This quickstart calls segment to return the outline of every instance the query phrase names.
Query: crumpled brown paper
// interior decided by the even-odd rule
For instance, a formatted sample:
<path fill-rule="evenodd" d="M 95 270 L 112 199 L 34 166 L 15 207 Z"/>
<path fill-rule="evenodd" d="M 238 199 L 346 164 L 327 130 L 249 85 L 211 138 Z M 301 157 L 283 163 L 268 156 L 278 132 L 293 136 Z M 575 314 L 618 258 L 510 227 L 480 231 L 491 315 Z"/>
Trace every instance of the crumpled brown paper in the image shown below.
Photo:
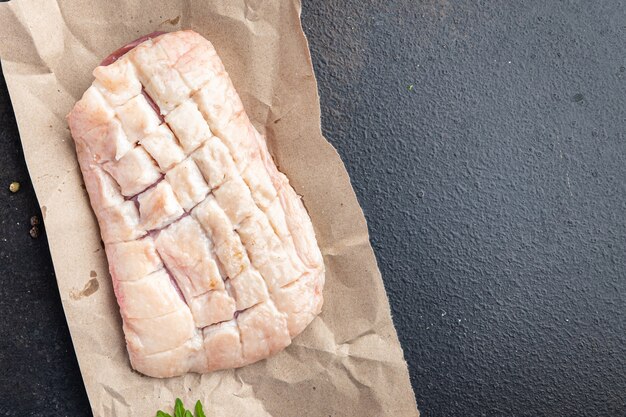
<path fill-rule="evenodd" d="M 190 405 L 200 398 L 213 416 L 418 416 L 403 355 L 391 318 L 386 294 L 369 240 L 365 220 L 338 154 L 321 135 L 318 95 L 306 39 L 300 26 L 300 0 L 171 0 L 149 3 L 139 0 L 16 0 L 0 5 L 0 58 L 16 115 L 27 162 L 42 210 L 62 301 L 94 416 L 152 416 L 158 408 L 170 406 L 177 395 Z M 141 35 L 158 30 L 169 31 L 191 27 L 215 44 L 253 122 L 266 136 L 279 168 L 286 173 L 310 212 L 327 267 L 324 312 L 287 349 L 272 358 L 243 368 L 202 375 L 194 374 L 163 380 L 146 377 L 130 370 L 118 309 L 112 290 L 97 225 L 89 205 L 64 116 L 92 81 L 91 70 L 110 52 Z"/>

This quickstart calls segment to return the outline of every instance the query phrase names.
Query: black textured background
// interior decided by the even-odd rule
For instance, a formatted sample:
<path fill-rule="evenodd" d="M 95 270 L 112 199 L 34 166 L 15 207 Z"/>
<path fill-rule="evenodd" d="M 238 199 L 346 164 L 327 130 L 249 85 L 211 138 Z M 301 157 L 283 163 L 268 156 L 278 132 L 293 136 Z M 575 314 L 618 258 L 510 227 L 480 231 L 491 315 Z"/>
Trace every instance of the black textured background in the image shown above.
<path fill-rule="evenodd" d="M 303 25 L 309 38 L 321 96 L 323 130 L 344 159 L 367 219 L 421 412 L 425 416 L 626 416 L 626 228 L 623 221 L 626 208 L 626 122 L 624 101 L 626 90 L 626 7 L 621 1 L 441 1 L 304 0 Z M 90 413 L 62 311 L 45 238 L 30 240 L 28 218 L 39 211 L 28 177 L 5 84 L 0 85 L 0 416 L 81 416 Z M 22 191 L 12 196 L 6 189 L 12 180 L 22 181 Z"/>

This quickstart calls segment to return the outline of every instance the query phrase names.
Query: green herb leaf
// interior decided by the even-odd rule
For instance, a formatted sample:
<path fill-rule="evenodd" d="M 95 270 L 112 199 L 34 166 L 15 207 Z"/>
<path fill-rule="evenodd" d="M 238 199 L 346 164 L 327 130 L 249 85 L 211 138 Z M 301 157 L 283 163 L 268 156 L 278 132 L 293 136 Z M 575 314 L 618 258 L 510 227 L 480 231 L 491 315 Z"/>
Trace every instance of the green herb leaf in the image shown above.
<path fill-rule="evenodd" d="M 158 412 L 157 410 L 156 417 L 172 417 L 171 415 L 160 410 Z"/>
<path fill-rule="evenodd" d="M 200 401 L 198 400 L 195 405 L 195 417 L 206 417 L 205 413 L 204 413 L 202 405 Z"/>
<path fill-rule="evenodd" d="M 185 409 L 183 405 L 182 400 L 179 398 L 177 398 L 175 402 L 175 417 L 186 417 L 184 416 L 185 412 Z"/>
<path fill-rule="evenodd" d="M 186 410 L 184 416 L 185 417 L 194 417 L 190 411 L 188 410 Z"/>

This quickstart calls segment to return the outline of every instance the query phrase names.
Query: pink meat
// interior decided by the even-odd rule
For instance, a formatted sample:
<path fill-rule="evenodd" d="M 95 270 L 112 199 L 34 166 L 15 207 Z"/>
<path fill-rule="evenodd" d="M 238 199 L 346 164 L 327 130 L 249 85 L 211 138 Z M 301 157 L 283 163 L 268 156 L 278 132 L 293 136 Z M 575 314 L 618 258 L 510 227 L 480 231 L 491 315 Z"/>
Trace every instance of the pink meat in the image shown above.
<path fill-rule="evenodd" d="M 125 45 L 113 52 L 111 54 L 101 61 L 100 66 L 107 66 L 111 64 L 116 61 L 138 45 L 143 42 L 147 40 L 155 38 L 166 33 L 162 31 L 156 31 L 146 35 L 145 35 Z"/>
<path fill-rule="evenodd" d="M 284 174 L 277 170 L 263 137 L 254 129 L 212 43 L 191 30 L 171 33 L 156 32 L 133 41 L 114 52 L 94 70 L 95 81 L 67 117 L 92 206 L 99 223 L 121 316 L 132 366 L 138 371 L 153 377 L 169 377 L 191 372 L 203 373 L 219 369 L 239 367 L 265 358 L 284 349 L 321 312 L 324 266 L 311 221 L 301 201 Z"/>

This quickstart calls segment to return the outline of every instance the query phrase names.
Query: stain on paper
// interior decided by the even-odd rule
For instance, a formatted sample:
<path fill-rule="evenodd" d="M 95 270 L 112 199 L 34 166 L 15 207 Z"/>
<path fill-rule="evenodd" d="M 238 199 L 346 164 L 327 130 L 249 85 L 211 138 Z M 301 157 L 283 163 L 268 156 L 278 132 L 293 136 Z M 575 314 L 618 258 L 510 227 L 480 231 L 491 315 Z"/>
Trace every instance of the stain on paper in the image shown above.
<path fill-rule="evenodd" d="M 180 19 L 180 15 L 179 15 L 174 18 L 167 19 L 160 24 L 159 26 L 161 26 L 167 24 L 174 26 L 175 26 L 179 23 Z"/>
<path fill-rule="evenodd" d="M 95 277 L 97 274 L 92 270 L 90 275 L 92 277 L 85 285 L 83 289 L 79 291 L 74 289 L 70 293 L 70 297 L 74 300 L 79 300 L 83 298 L 88 297 L 98 291 L 99 287 L 99 282 Z"/>

